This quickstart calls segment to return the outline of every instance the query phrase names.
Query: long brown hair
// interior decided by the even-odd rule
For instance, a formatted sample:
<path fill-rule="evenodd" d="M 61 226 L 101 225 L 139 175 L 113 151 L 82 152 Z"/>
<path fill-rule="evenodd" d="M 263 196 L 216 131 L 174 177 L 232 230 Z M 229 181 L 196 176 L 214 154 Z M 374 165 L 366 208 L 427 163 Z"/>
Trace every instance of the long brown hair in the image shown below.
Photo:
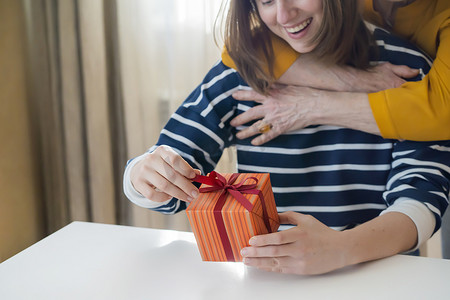
<path fill-rule="evenodd" d="M 225 22 L 224 41 L 227 50 L 244 80 L 255 90 L 261 93 L 267 93 L 270 86 L 274 81 L 273 71 L 274 53 L 271 41 L 271 32 L 262 21 L 258 12 L 255 0 L 230 0 L 229 10 Z M 317 57 L 331 64 L 344 64 L 366 70 L 369 66 L 369 49 L 372 42 L 372 35 L 365 25 L 359 10 L 358 0 L 323 0 L 323 21 L 315 37 L 311 40 L 311 44 L 317 44 L 313 52 Z"/>

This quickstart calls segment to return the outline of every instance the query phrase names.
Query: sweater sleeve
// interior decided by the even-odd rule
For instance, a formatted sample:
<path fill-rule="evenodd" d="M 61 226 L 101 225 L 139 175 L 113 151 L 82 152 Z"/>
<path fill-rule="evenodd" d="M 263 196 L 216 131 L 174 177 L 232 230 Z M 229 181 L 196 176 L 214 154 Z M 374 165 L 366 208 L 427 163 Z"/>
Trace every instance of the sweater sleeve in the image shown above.
<path fill-rule="evenodd" d="M 408 251 L 415 251 L 425 242 L 431 237 L 434 231 L 436 223 L 436 220 L 432 212 L 423 203 L 418 201 L 405 198 L 398 198 L 394 203 L 381 213 L 381 215 L 386 213 L 393 212 L 399 212 L 404 214 L 410 218 L 416 226 L 417 232 L 417 242 L 416 246 Z"/>
<path fill-rule="evenodd" d="M 435 60 L 429 73 L 421 81 L 413 82 L 408 82 L 397 88 L 369 94 L 369 100 L 375 119 L 383 137 L 421 141 L 440 140 L 450 139 L 450 18 L 443 26 L 440 31 L 440 43 Z"/>
<path fill-rule="evenodd" d="M 222 154 L 224 149 L 234 143 L 235 128 L 229 125 L 229 121 L 233 118 L 236 111 L 237 102 L 230 95 L 238 89 L 246 87 L 236 71 L 227 67 L 220 61 L 208 72 L 203 81 L 187 98 L 172 116 L 161 132 L 157 143 L 146 152 L 151 153 L 159 145 L 168 145 L 194 168 L 199 169 L 206 174 L 214 169 Z M 145 198 L 134 189 L 130 180 L 130 171 L 133 166 L 147 154 L 144 154 L 129 161 L 125 169 L 123 183 L 124 193 L 134 203 L 140 206 L 166 214 L 173 214 L 186 208 L 186 203 L 174 198 L 162 203 L 153 202 Z"/>
<path fill-rule="evenodd" d="M 421 213 L 419 214 L 415 213 L 411 214 L 411 210 L 406 206 L 396 211 L 401 211 L 405 209 L 404 213 L 412 219 L 418 228 L 419 236 L 419 243 L 426 239 L 429 234 L 435 232 L 440 228 L 441 218 L 447 207 L 449 202 L 450 180 L 450 167 L 448 163 L 450 160 L 450 141 L 440 142 L 414 142 L 404 141 L 396 143 L 392 154 L 393 158 L 390 172 L 386 186 L 386 190 L 383 195 L 388 207 L 397 205 L 399 199 L 418 202 L 417 208 L 426 207 L 434 217 L 434 228 L 426 228 L 419 224 L 424 224 L 420 219 L 426 218 L 426 214 Z M 419 206 L 420 202 L 424 206 Z"/>

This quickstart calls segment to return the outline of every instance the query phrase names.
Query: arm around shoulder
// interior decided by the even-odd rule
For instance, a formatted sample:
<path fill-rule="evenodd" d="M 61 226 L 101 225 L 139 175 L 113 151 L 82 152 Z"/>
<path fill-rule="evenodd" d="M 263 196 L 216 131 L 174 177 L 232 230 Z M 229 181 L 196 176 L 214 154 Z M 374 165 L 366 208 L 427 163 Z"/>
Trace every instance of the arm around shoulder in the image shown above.
<path fill-rule="evenodd" d="M 420 141 L 445 140 L 450 140 L 450 23 L 447 28 L 440 33 L 440 42 L 436 57 L 429 73 L 421 81 L 413 82 L 408 82 L 398 88 L 386 90 L 377 93 L 369 94 L 369 100 L 375 117 L 383 137 Z"/>

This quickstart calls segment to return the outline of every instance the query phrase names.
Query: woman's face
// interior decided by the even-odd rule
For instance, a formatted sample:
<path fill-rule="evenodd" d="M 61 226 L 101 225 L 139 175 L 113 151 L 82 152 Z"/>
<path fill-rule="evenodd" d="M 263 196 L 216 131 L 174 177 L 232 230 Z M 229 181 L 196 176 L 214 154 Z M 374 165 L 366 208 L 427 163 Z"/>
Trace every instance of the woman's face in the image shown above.
<path fill-rule="evenodd" d="M 290 44 L 293 49 L 300 53 L 307 53 L 312 51 L 317 46 L 309 43 L 319 30 L 323 17 L 322 0 L 255 0 L 256 2 L 258 11 L 262 20 L 270 30 Z"/>

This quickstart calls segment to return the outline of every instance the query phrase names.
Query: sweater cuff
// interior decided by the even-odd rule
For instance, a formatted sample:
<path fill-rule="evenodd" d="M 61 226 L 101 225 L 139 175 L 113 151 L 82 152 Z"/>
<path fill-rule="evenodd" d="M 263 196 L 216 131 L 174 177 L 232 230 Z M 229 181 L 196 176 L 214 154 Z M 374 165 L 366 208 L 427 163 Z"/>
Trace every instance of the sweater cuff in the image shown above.
<path fill-rule="evenodd" d="M 152 201 L 146 198 L 136 190 L 131 182 L 131 169 L 140 161 L 145 158 L 148 153 L 144 153 L 143 155 L 137 157 L 130 161 L 126 167 L 124 172 L 123 183 L 123 187 L 124 193 L 130 201 L 139 206 L 150 209 L 158 207 L 163 206 L 169 203 L 171 199 L 164 202 L 158 202 Z"/>
<path fill-rule="evenodd" d="M 435 226 L 436 222 L 435 218 L 432 212 L 422 203 L 416 200 L 404 197 L 396 200 L 393 205 L 382 211 L 380 215 L 390 212 L 399 212 L 404 214 L 410 218 L 414 223 L 417 229 L 418 236 L 417 239 L 417 243 L 414 248 L 407 252 L 411 252 L 416 250 L 425 242 L 431 237 L 434 231 Z"/>
<path fill-rule="evenodd" d="M 383 138 L 394 139 L 399 139 L 398 134 L 391 119 L 384 91 L 380 91 L 380 92 L 368 94 L 369 103 L 371 107 L 372 111 L 374 117 L 381 134 Z"/>

